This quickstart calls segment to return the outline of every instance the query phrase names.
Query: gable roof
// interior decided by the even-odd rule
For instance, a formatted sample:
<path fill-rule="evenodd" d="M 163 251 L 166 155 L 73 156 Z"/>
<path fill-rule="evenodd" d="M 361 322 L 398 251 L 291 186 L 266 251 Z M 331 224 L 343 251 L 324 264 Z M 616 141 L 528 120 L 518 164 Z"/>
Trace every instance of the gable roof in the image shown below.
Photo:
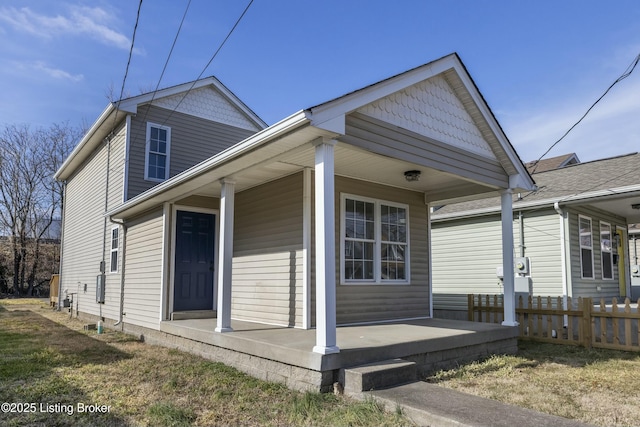
<path fill-rule="evenodd" d="M 531 161 L 526 163 L 525 165 L 528 171 L 532 174 L 538 173 L 560 168 L 569 165 L 573 164 L 580 163 L 580 161 L 575 153 L 571 153 L 537 161 Z"/>
<path fill-rule="evenodd" d="M 526 193 L 514 194 L 513 210 L 522 209 L 547 205 L 551 206 L 556 202 L 565 204 L 572 203 L 591 203 L 598 200 L 608 200 L 625 197 L 637 197 L 640 204 L 640 152 L 587 162 L 568 165 L 560 168 L 533 174 L 539 189 Z M 440 207 L 432 214 L 432 219 L 441 220 L 489 214 L 500 211 L 500 197 L 490 197 L 471 201 L 452 204 Z"/>
<path fill-rule="evenodd" d="M 75 170 L 115 129 L 128 114 L 136 114 L 138 106 L 159 101 L 208 87 L 213 87 L 220 96 L 233 107 L 249 122 L 254 124 L 256 131 L 266 128 L 267 124 L 261 119 L 215 77 L 211 76 L 206 78 L 165 88 L 160 90 L 122 99 L 114 102 L 110 102 L 70 154 L 54 176 L 55 180 L 67 180 Z M 174 102 L 174 106 L 178 103 Z"/>
<path fill-rule="evenodd" d="M 522 162 L 460 58 L 456 52 L 443 57 L 321 104 L 317 105 L 306 110 L 313 115 L 312 125 L 341 134 L 345 134 L 345 115 L 354 112 L 386 97 L 392 95 L 436 76 L 443 76 L 455 96 L 459 99 L 483 138 L 489 146 L 498 161 L 505 169 L 508 175 L 515 177 L 518 182 L 511 183 L 510 187 L 531 188 L 536 184 Z"/>
<path fill-rule="evenodd" d="M 314 142 L 320 138 L 337 139 L 335 172 L 344 176 L 422 192 L 433 190 L 437 195 L 430 194 L 430 200 L 449 200 L 453 197 L 475 197 L 480 193 L 509 187 L 527 191 L 535 188 L 535 184 L 456 53 L 442 58 L 337 98 L 298 112 L 140 194 L 108 212 L 108 216 L 118 219 L 128 218 L 188 192 L 202 191 L 209 195 L 219 191 L 219 181 L 225 177 L 236 181 L 235 191 L 240 191 L 307 167 L 314 168 Z M 427 104 L 424 98 L 405 106 L 426 81 L 445 81 L 446 97 L 455 99 L 443 100 L 467 114 L 465 118 L 491 150 L 491 157 L 479 155 L 465 147 L 455 146 L 444 140 L 404 128 L 403 120 L 423 114 L 437 121 L 438 105 L 427 108 L 431 111 L 416 111 L 415 106 Z M 353 123 L 367 114 L 364 109 L 391 97 L 402 114 L 382 120 L 369 115 L 366 127 L 357 127 Z M 421 167 L 425 179 L 408 185 L 403 172 Z M 451 114 L 444 122 L 451 133 L 462 131 L 451 124 Z M 356 132 L 365 132 L 360 140 L 365 144 L 356 145 Z"/>

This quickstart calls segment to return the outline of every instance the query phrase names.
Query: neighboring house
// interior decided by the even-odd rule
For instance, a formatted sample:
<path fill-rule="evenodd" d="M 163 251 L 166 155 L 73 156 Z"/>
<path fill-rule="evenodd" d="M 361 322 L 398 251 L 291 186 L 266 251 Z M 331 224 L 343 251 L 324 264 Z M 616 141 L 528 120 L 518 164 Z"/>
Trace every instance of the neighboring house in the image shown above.
<path fill-rule="evenodd" d="M 79 311 L 132 329 L 169 332 L 179 319 L 216 318 L 215 327 L 201 336 L 219 342 L 234 334 L 230 319 L 301 329 L 316 328 L 315 344 L 308 347 L 310 361 L 319 360 L 316 370 L 336 369 L 322 357 L 337 354 L 336 326 L 431 317 L 430 205 L 494 192 L 502 194 L 503 214 L 511 223 L 511 193 L 530 192 L 535 185 L 456 53 L 440 59 L 314 107 L 302 110 L 262 130 L 262 122 L 215 79 L 198 82 L 191 92 L 186 85 L 110 104 L 57 174 L 57 179 L 66 180 L 61 277 L 62 289 L 77 293 Z M 95 290 L 97 281 L 102 284 L 101 265 L 104 271 L 104 300 Z M 513 243 L 510 229 L 502 236 L 509 249 Z M 509 309 L 508 324 L 513 325 L 515 312 Z M 503 264 L 512 264 L 508 249 Z"/>
<path fill-rule="evenodd" d="M 516 290 L 526 292 L 530 280 L 534 295 L 606 298 L 630 296 L 630 265 L 638 262 L 630 258 L 627 224 L 640 222 L 640 154 L 636 153 L 579 164 L 574 153 L 538 163 L 538 171 L 532 175 L 538 187 L 537 191 L 516 193 L 513 200 L 513 221 L 515 257 L 527 271 L 520 274 L 516 268 Z M 500 235 L 500 202 L 493 197 L 443 206 L 432 214 L 433 285 L 435 312 L 437 316 L 466 319 L 467 293 L 499 294 L 503 292 L 502 281 L 498 276 L 502 258 Z M 528 166 L 531 171 L 535 166 L 529 162 Z"/>

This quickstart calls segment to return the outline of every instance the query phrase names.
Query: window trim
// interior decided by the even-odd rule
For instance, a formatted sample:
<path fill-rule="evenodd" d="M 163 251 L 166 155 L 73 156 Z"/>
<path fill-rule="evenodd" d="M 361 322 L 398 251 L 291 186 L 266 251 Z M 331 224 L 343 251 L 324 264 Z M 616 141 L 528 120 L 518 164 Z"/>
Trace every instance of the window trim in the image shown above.
<path fill-rule="evenodd" d="M 409 205 L 390 201 L 346 193 L 341 193 L 340 218 L 340 255 L 339 259 L 340 265 L 340 284 L 349 286 L 368 285 L 391 285 L 395 286 L 402 285 L 410 285 L 411 270 L 410 269 L 411 262 L 410 253 L 410 214 Z M 373 258 L 374 280 L 360 279 L 347 280 L 345 277 L 345 269 L 346 215 L 346 200 L 349 199 L 374 204 L 374 254 Z M 405 209 L 406 215 L 406 232 L 405 255 L 405 279 L 401 280 L 382 280 L 381 275 L 382 260 L 381 257 L 382 233 L 381 212 L 381 205 L 396 207 Z"/>
<path fill-rule="evenodd" d="M 119 273 L 119 257 L 120 237 L 120 233 L 119 226 L 115 226 L 111 228 L 110 239 L 108 240 L 110 245 L 109 270 L 110 273 Z M 114 252 L 116 257 L 115 270 L 113 263 L 113 258 Z M 113 246 L 114 242 L 114 231 L 116 234 L 116 247 Z"/>
<path fill-rule="evenodd" d="M 613 247 L 611 246 L 613 243 L 613 236 L 612 225 L 609 223 L 604 221 L 600 221 L 600 239 L 601 263 L 602 273 L 601 275 L 603 280 L 615 280 L 615 273 L 613 259 Z M 603 243 L 604 241 L 602 237 L 603 233 L 603 225 L 609 227 L 609 240 L 611 248 L 608 252 L 603 249 Z M 611 277 L 605 277 L 604 272 L 605 274 L 604 262 L 605 264 L 604 253 L 609 253 L 610 255 L 609 259 L 611 268 Z"/>
<path fill-rule="evenodd" d="M 146 129 L 145 159 L 144 175 L 144 179 L 148 181 L 161 182 L 165 181 L 169 177 L 170 173 L 170 163 L 171 131 L 171 127 L 158 124 L 150 122 L 147 122 Z M 156 128 L 164 130 L 167 132 L 166 150 L 165 157 L 166 155 L 166 159 L 165 178 L 160 178 L 150 177 L 148 172 L 149 164 L 150 147 L 151 139 L 150 135 L 151 131 L 151 128 Z"/>
<path fill-rule="evenodd" d="M 592 218 L 581 214 L 578 214 L 578 240 L 580 252 L 581 278 L 584 279 L 595 279 L 594 251 L 593 226 L 593 222 Z M 591 246 L 582 246 L 582 234 L 580 230 L 580 220 L 583 219 L 588 220 L 590 224 Z M 584 276 L 584 271 L 582 251 L 584 249 L 582 248 L 590 250 L 591 256 L 591 262 L 592 276 Z"/>

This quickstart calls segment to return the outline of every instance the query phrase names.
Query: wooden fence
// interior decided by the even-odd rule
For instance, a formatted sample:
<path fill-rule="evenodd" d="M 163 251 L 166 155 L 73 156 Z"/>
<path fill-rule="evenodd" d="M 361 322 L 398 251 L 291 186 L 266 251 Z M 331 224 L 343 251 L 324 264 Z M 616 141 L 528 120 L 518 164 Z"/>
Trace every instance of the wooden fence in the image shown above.
<path fill-rule="evenodd" d="M 516 315 L 519 326 L 519 338 L 525 340 L 548 342 L 562 344 L 632 351 L 640 351 L 640 298 L 633 309 L 628 298 L 619 306 L 617 299 L 613 299 L 611 304 L 607 306 L 603 298 L 595 307 L 592 298 L 564 299 L 560 297 L 532 297 L 525 298 L 519 297 L 516 306 Z M 503 319 L 503 302 L 502 295 L 480 295 L 468 294 L 468 312 L 470 321 L 501 323 Z"/>

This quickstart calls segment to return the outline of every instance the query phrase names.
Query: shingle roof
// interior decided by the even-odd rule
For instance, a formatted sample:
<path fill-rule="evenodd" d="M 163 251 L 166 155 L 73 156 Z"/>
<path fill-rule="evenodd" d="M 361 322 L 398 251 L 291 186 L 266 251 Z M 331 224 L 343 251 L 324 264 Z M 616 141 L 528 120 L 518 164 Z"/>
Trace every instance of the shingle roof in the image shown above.
<path fill-rule="evenodd" d="M 528 171 L 533 174 L 536 173 L 546 172 L 547 171 L 557 169 L 564 166 L 574 164 L 580 162 L 575 152 L 563 155 L 537 161 L 531 161 L 526 163 L 525 165 Z"/>
<path fill-rule="evenodd" d="M 640 186 L 640 153 L 632 153 L 626 155 L 569 165 L 561 168 L 532 174 L 539 190 L 528 193 L 514 194 L 514 209 L 519 206 L 535 206 L 547 204 L 551 204 L 555 201 L 562 201 L 580 195 L 605 190 L 633 186 Z M 495 196 L 471 201 L 452 204 L 443 206 L 433 213 L 432 218 L 461 216 L 469 214 L 475 211 L 489 211 L 493 208 L 500 209 L 500 198 Z"/>

